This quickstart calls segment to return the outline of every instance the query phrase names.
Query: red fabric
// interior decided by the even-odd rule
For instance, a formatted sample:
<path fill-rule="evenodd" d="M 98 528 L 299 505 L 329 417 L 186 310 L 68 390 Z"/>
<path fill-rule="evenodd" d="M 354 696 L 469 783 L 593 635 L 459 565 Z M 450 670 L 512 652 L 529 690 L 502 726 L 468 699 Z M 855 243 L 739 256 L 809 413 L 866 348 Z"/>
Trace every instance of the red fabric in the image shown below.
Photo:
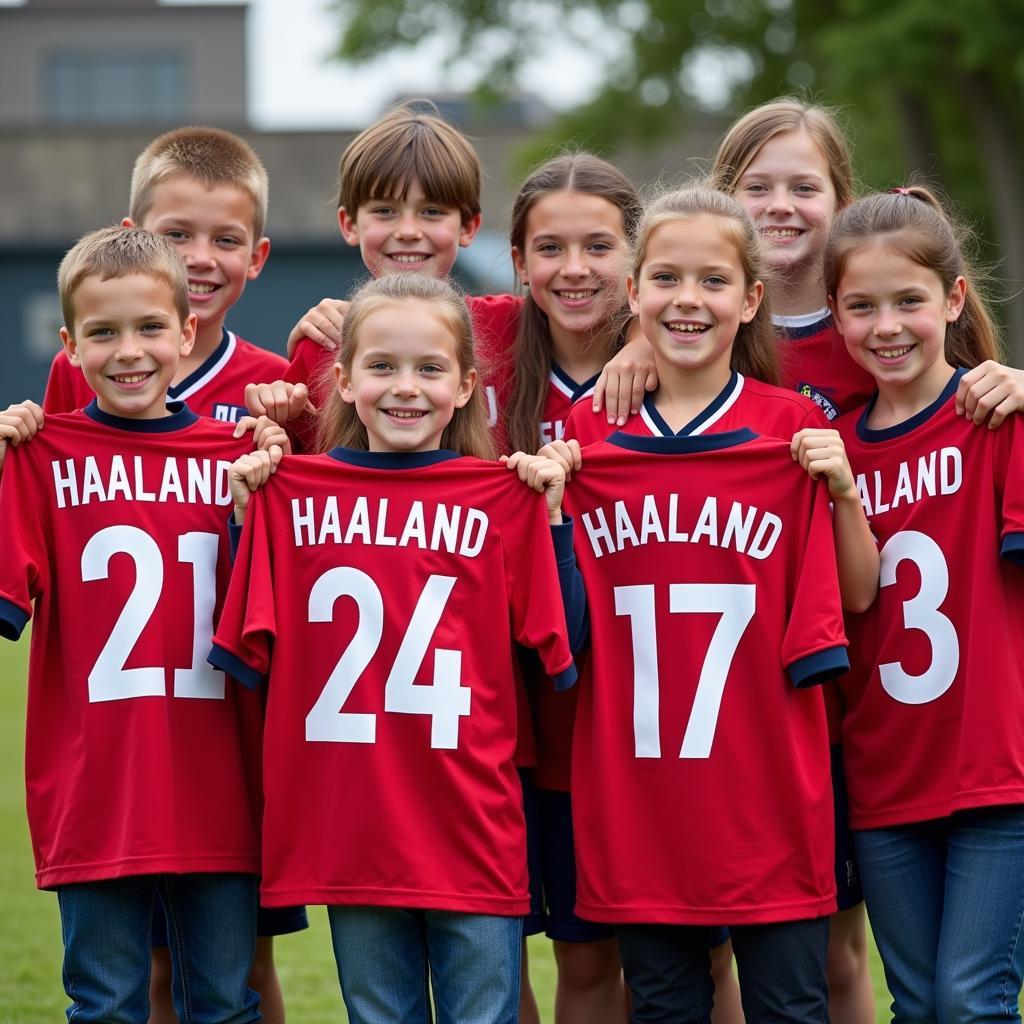
<path fill-rule="evenodd" d="M 859 412 L 839 421 L 869 520 L 882 552 L 882 585 L 873 607 L 852 623 L 858 655 L 855 670 L 842 682 L 847 704 L 843 743 L 853 828 L 876 828 L 942 817 L 961 809 L 1024 802 L 1024 569 L 1000 556 L 1001 544 L 1024 544 L 1024 421 L 1013 415 L 996 431 L 976 426 L 955 414 L 955 376 L 940 403 L 904 431 L 894 430 L 888 438 L 858 435 Z"/>
<path fill-rule="evenodd" d="M 216 643 L 260 673 L 269 673 L 265 758 L 266 797 L 262 902 L 269 906 L 308 903 L 385 905 L 513 915 L 528 912 L 524 822 L 519 781 L 514 766 L 517 707 L 511 653 L 513 641 L 538 650 L 547 672 L 555 676 L 572 665 L 543 498 L 500 466 L 464 457 L 409 469 L 360 468 L 327 455 L 285 459 L 268 485 L 254 496 Z M 447 596 L 433 598 L 436 625 L 421 627 L 407 667 L 425 706 L 420 713 L 398 710 L 386 694 L 398 651 L 412 633 L 413 612 L 426 588 L 444 579 L 454 581 Z M 479 551 L 461 554 L 432 539 L 436 517 L 458 511 L 461 523 L 480 513 L 486 523 Z M 324 618 L 310 622 L 311 592 L 341 577 L 360 598 L 334 601 Z M 457 690 L 467 709 L 455 718 L 427 713 L 439 695 L 434 678 Z M 312 543 L 292 519 L 312 509 L 318 543 Z M 336 502 L 341 544 L 334 539 L 326 512 Z M 359 507 L 370 524 L 362 534 L 351 525 Z M 420 538 L 408 532 L 412 513 L 421 516 Z M 326 690 L 332 671 L 343 678 L 337 694 Z M 445 747 L 433 732 L 443 717 L 447 723 Z M 362 742 L 352 741 L 348 728 L 368 729 Z M 317 739 L 324 720 L 334 740 Z"/>
<path fill-rule="evenodd" d="M 575 518 L 575 550 L 586 588 L 592 635 L 592 680 L 581 686 L 573 744 L 573 807 L 578 871 L 577 913 L 584 918 L 615 923 L 748 924 L 816 917 L 835 911 L 832 802 L 827 731 L 820 687 L 795 689 L 786 672 L 814 655 L 841 659 L 844 642 L 827 494 L 790 457 L 787 443 L 760 438 L 710 452 L 673 453 L 674 439 L 649 438 L 643 452 L 626 450 L 611 440 L 585 450 L 584 465 L 567 492 L 567 508 Z M 753 538 L 775 516 L 778 538 L 756 558 Z M 747 525 L 747 541 L 727 539 L 736 513 Z M 693 606 L 670 611 L 670 595 Z M 705 716 L 694 711 L 699 684 Z"/>
<path fill-rule="evenodd" d="M 227 467 L 250 446 L 250 439 L 233 440 L 231 427 L 204 419 L 168 433 L 144 433 L 103 425 L 80 412 L 48 416 L 44 428 L 30 443 L 8 451 L 0 492 L 0 614 L 10 636 L 12 619 L 35 608 L 30 657 L 26 757 L 27 808 L 40 888 L 159 872 L 257 872 L 259 867 L 258 826 L 261 699 L 205 665 L 214 622 L 230 571 L 226 525 L 228 513 Z M 214 695 L 193 697 L 185 669 L 202 669 Z M 194 486 L 196 472 L 207 473 L 209 495 Z"/>

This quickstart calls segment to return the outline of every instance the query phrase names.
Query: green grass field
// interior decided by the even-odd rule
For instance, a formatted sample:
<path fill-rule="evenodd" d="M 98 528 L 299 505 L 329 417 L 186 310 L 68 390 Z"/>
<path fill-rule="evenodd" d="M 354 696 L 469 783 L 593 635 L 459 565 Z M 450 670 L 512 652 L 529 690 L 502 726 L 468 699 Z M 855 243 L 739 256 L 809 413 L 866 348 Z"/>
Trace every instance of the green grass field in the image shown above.
<path fill-rule="evenodd" d="M 0 644 L 0 892 L 5 893 L 0 922 L 0 1021 L 16 1024 L 49 1024 L 64 1019 L 65 998 L 61 983 L 61 942 L 56 900 L 52 893 L 39 892 L 34 886 L 33 865 L 24 812 L 23 766 L 24 701 L 28 639 L 16 645 Z M 345 1019 L 338 988 L 324 909 L 310 908 L 311 929 L 282 939 L 277 943 L 277 959 L 290 1020 L 299 1024 L 337 1024 Z M 555 974 L 549 944 L 540 936 L 530 940 L 531 976 L 545 1022 L 551 1022 Z M 875 980 L 877 1019 L 888 1018 L 888 1001 L 876 952 L 872 951 L 872 969 Z"/>

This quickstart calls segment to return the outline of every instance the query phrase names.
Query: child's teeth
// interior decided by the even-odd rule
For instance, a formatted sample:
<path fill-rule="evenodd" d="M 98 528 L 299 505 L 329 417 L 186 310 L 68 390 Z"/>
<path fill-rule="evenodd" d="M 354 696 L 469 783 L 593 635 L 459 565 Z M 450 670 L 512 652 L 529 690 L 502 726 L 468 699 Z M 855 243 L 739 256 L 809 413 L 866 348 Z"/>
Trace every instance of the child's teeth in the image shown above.
<path fill-rule="evenodd" d="M 214 289 L 214 285 L 202 284 L 198 284 L 190 283 L 188 287 L 191 294 L 196 294 L 203 295 L 211 293 Z"/>
<path fill-rule="evenodd" d="M 396 261 L 407 263 L 419 262 L 426 258 L 422 255 L 416 254 L 397 254 L 390 257 Z"/>

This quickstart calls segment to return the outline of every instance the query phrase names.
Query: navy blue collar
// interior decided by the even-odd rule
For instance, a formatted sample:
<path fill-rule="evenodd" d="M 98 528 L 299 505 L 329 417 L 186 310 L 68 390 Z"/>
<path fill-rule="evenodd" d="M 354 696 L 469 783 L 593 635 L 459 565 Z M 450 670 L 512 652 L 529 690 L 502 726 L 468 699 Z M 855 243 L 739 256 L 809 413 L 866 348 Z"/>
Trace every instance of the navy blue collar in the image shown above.
<path fill-rule="evenodd" d="M 633 451 L 657 454 L 688 454 L 708 452 L 734 447 L 756 439 L 759 435 L 748 428 L 742 428 L 732 431 L 700 435 L 686 435 L 652 436 L 629 434 L 619 431 L 607 438 L 608 443 Z"/>
<path fill-rule="evenodd" d="M 727 383 L 717 396 L 695 417 L 677 432 L 672 430 L 656 408 L 655 397 L 649 394 L 645 396 L 641 413 L 654 435 L 668 437 L 690 435 L 700 433 L 717 420 L 737 399 L 742 391 L 744 379 L 737 371 L 732 370 Z"/>
<path fill-rule="evenodd" d="M 783 325 L 773 325 L 777 335 L 784 340 L 795 341 L 804 340 L 821 332 L 833 325 L 833 317 L 829 311 L 823 318 L 803 327 L 790 327 Z"/>
<path fill-rule="evenodd" d="M 222 337 L 216 348 L 205 361 L 183 380 L 168 389 L 168 395 L 173 398 L 187 397 L 187 393 L 195 386 L 213 373 L 225 359 L 231 347 L 233 339 L 228 329 L 222 328 Z"/>
<path fill-rule="evenodd" d="M 459 453 L 446 449 L 440 449 L 423 452 L 372 452 L 339 446 L 326 453 L 332 458 L 340 462 L 360 467 L 390 470 L 396 470 L 420 468 L 460 458 Z"/>
<path fill-rule="evenodd" d="M 582 383 L 576 381 L 552 360 L 551 367 L 551 372 L 569 393 L 570 400 L 574 403 L 591 392 L 599 379 L 600 373 L 594 375 Z"/>
<path fill-rule="evenodd" d="M 966 368 L 956 368 L 939 397 L 928 406 L 905 421 L 887 428 L 873 429 L 867 426 L 867 420 L 878 399 L 877 391 L 870 397 L 856 426 L 857 435 L 861 440 L 874 443 L 885 441 L 909 433 L 929 419 L 952 398 L 956 391 L 961 378 L 968 372 Z"/>
<path fill-rule="evenodd" d="M 123 417 L 107 413 L 99 408 L 97 399 L 94 398 L 83 410 L 85 414 L 98 423 L 119 429 L 145 433 L 165 433 L 181 429 L 197 421 L 199 417 L 183 402 L 167 402 L 168 416 L 152 419 L 140 419 Z"/>

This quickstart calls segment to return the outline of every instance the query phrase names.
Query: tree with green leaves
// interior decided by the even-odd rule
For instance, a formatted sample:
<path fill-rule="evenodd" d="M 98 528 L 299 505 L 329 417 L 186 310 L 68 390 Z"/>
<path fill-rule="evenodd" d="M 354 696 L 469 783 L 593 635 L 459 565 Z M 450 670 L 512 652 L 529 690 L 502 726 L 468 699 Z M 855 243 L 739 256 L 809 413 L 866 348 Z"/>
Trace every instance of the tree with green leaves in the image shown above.
<path fill-rule="evenodd" d="M 866 187 L 887 187 L 917 178 L 936 183 L 966 211 L 987 241 L 981 256 L 994 266 L 1005 301 L 1004 313 L 1015 363 L 1024 365 L 1024 19 L 1017 0 L 813 0 L 515 0 L 334 0 L 344 26 L 337 57 L 356 63 L 439 38 L 452 65 L 476 55 L 476 89 L 483 103 L 529 90 L 543 94 L 543 81 L 523 81 L 523 67 L 557 35 L 563 45 L 583 47 L 603 64 L 602 84 L 590 101 L 560 117 L 546 142 L 585 137 L 592 144 L 650 143 L 683 129 L 688 112 L 708 105 L 710 91 L 722 113 L 733 114 L 781 94 L 800 92 L 842 109 L 850 126 L 860 178 Z"/>

